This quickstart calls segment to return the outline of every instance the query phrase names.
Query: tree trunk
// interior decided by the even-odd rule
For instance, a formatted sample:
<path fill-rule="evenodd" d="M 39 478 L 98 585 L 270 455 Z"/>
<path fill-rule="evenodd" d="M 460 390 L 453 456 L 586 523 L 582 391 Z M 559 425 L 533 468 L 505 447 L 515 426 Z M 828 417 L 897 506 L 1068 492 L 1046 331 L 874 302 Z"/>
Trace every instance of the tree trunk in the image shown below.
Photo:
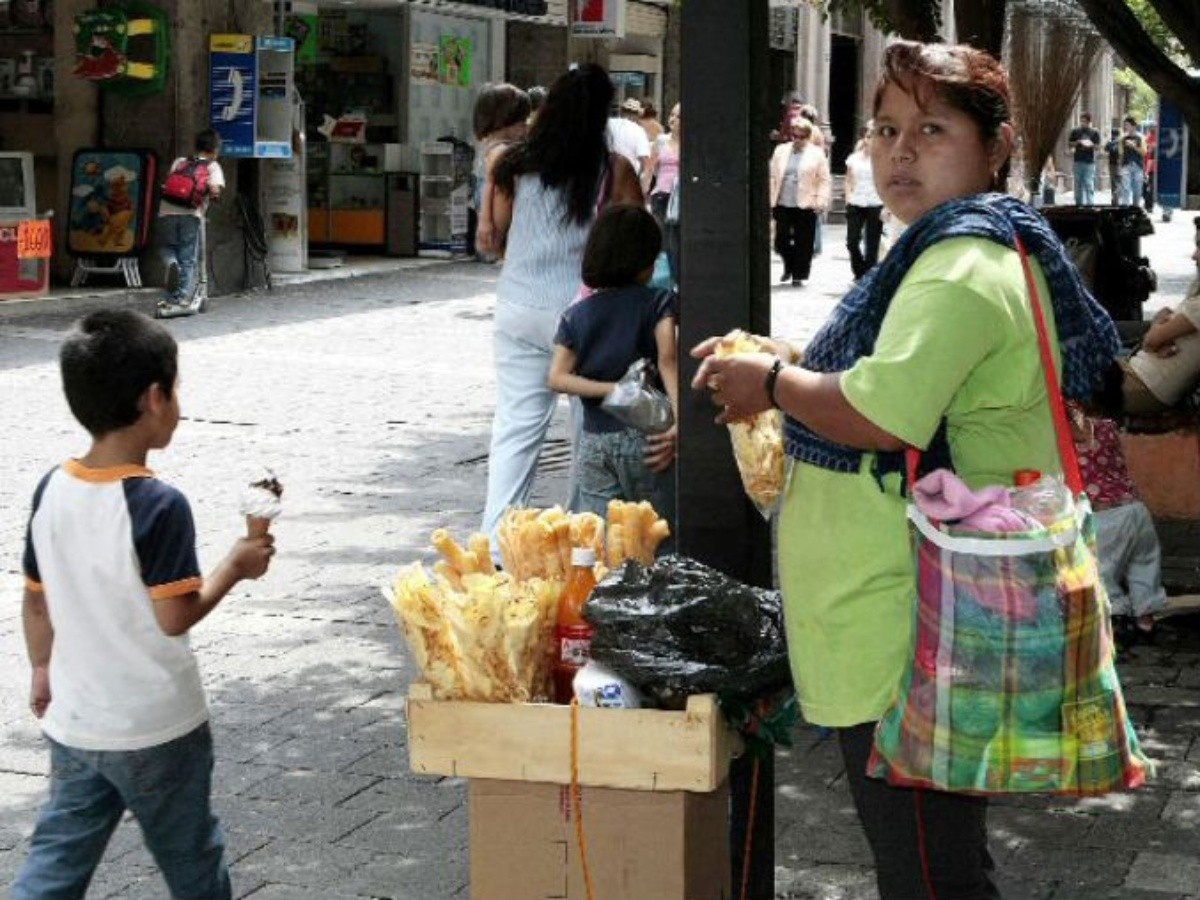
<path fill-rule="evenodd" d="M 1193 146 L 1200 142 L 1200 77 L 1191 76 L 1172 60 L 1148 35 L 1123 0 L 1077 0 L 1079 6 L 1084 9 L 1095 28 L 1112 47 L 1126 64 L 1133 69 L 1158 93 L 1179 108 L 1189 127 Z M 1189 165 L 1189 193 L 1200 193 L 1200 171 Z M 1191 30 L 1185 30 L 1180 40 L 1191 37 Z M 1188 47 L 1194 55 L 1198 48 Z"/>
<path fill-rule="evenodd" d="M 1000 60 L 1002 54 L 1005 26 L 1007 0 L 974 0 L 974 2 L 959 2 L 955 4 L 955 21 L 958 41 L 985 51 Z"/>

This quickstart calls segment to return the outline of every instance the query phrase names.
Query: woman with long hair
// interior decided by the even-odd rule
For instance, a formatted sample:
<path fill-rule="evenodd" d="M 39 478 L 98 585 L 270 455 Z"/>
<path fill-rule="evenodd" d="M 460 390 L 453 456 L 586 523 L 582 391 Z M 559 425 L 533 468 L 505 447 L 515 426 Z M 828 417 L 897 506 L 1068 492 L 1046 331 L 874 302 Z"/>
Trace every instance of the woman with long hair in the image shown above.
<path fill-rule="evenodd" d="M 1018 470 L 1062 473 L 1038 339 L 1018 243 L 1027 247 L 1035 281 L 1053 316 L 1052 332 L 1066 395 L 1085 398 L 1098 386 L 1120 347 L 1113 323 L 1085 289 L 1060 240 L 1035 210 L 1001 193 L 1014 140 L 1007 74 L 997 60 L 974 48 L 899 41 L 886 49 L 873 107 L 872 170 L 881 200 L 908 228 L 884 260 L 865 273 L 803 352 L 802 363 L 784 342 L 766 342 L 776 352 L 713 357 L 716 338 L 691 351 L 703 359 L 692 386 L 710 390 L 722 424 L 777 406 L 786 414 L 786 450 L 794 462 L 778 523 L 778 565 L 794 679 L 806 720 L 835 730 L 854 803 L 873 854 L 881 900 L 996 900 L 987 840 L 987 800 L 979 796 L 898 786 L 866 776 L 875 726 L 887 710 L 913 660 L 916 577 L 907 524 L 903 468 L 905 447 L 921 448 L 930 461 L 949 461 L 970 488 L 1013 481 Z"/>
<path fill-rule="evenodd" d="M 562 311 L 580 292 L 582 258 L 590 227 L 598 211 L 610 204 L 645 204 L 638 177 L 626 159 L 609 151 L 605 130 L 614 89 L 605 69 L 588 63 L 568 71 L 553 84 L 526 139 L 511 145 L 496 159 L 492 173 L 492 244 L 486 248 L 505 257 L 497 289 L 494 336 L 497 395 L 489 458 L 487 498 L 482 529 L 493 541 L 493 553 L 499 552 L 495 532 L 507 507 L 529 502 L 537 460 L 557 402 L 557 394 L 546 386 L 554 335 Z M 647 465 L 670 466 L 675 447 L 652 444 Z"/>

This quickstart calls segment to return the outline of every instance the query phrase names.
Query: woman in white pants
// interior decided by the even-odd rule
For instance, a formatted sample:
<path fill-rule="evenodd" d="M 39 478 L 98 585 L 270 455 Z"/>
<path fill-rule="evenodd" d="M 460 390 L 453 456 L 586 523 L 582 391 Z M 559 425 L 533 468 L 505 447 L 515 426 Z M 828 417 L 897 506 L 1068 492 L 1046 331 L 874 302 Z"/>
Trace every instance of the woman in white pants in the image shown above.
<path fill-rule="evenodd" d="M 614 92 L 608 73 L 596 64 L 583 64 L 560 77 L 551 88 L 527 139 L 510 146 L 494 165 L 492 211 L 495 234 L 492 245 L 481 249 L 504 255 L 504 263 L 497 289 L 494 338 L 497 396 L 489 458 L 487 499 L 482 526 L 497 554 L 496 530 L 507 507 L 528 504 L 538 458 L 559 396 L 546 386 L 554 334 L 562 311 L 580 293 L 582 252 L 596 211 L 608 203 L 645 204 L 638 177 L 626 159 L 609 151 L 606 135 L 607 119 Z"/>

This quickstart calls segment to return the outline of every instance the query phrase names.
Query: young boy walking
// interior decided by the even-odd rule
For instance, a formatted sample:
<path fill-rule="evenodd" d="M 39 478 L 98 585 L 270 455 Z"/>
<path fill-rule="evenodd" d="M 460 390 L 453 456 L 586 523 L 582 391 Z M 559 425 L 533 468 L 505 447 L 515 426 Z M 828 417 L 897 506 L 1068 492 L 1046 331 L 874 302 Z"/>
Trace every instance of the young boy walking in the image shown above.
<path fill-rule="evenodd" d="M 25 544 L 23 624 L 32 671 L 31 710 L 41 721 L 51 754 L 50 796 L 37 821 L 29 853 L 12 889 L 13 900 L 81 899 L 125 809 L 133 814 L 175 900 L 227 900 L 231 895 L 222 832 L 209 804 L 213 753 L 206 700 L 186 634 L 240 581 L 264 575 L 274 550 L 272 537 L 242 538 L 206 579 L 201 577 L 195 547 L 194 523 L 186 497 L 146 468 L 147 454 L 168 445 L 180 418 L 176 343 L 167 330 L 142 314 L 124 310 L 100 310 L 82 318 L 61 348 L 60 363 L 65 395 L 72 412 L 93 438 L 87 454 L 53 468 L 37 485 Z"/>
<path fill-rule="evenodd" d="M 204 297 L 196 298 L 197 266 L 206 262 L 200 258 L 200 233 L 209 202 L 219 197 L 225 185 L 225 178 L 217 160 L 222 142 L 216 131 L 207 129 L 195 135 L 193 156 L 176 158 L 170 167 L 157 220 L 158 242 L 164 264 L 167 268 L 167 296 L 159 305 L 157 313 L 160 318 L 184 316 L 201 311 Z"/>

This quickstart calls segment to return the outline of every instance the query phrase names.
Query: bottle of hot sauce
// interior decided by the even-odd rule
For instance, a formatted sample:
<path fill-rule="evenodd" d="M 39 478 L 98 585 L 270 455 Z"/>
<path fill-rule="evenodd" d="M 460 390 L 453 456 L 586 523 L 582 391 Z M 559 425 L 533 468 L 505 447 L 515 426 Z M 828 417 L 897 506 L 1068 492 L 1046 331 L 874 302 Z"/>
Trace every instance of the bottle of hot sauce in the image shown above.
<path fill-rule="evenodd" d="M 588 662 L 594 629 L 583 616 L 584 606 L 596 585 L 594 570 L 596 555 L 591 548 L 572 548 L 572 570 L 559 602 L 555 635 L 553 673 L 555 702 L 569 704 L 573 697 L 573 681 L 576 674 Z"/>

